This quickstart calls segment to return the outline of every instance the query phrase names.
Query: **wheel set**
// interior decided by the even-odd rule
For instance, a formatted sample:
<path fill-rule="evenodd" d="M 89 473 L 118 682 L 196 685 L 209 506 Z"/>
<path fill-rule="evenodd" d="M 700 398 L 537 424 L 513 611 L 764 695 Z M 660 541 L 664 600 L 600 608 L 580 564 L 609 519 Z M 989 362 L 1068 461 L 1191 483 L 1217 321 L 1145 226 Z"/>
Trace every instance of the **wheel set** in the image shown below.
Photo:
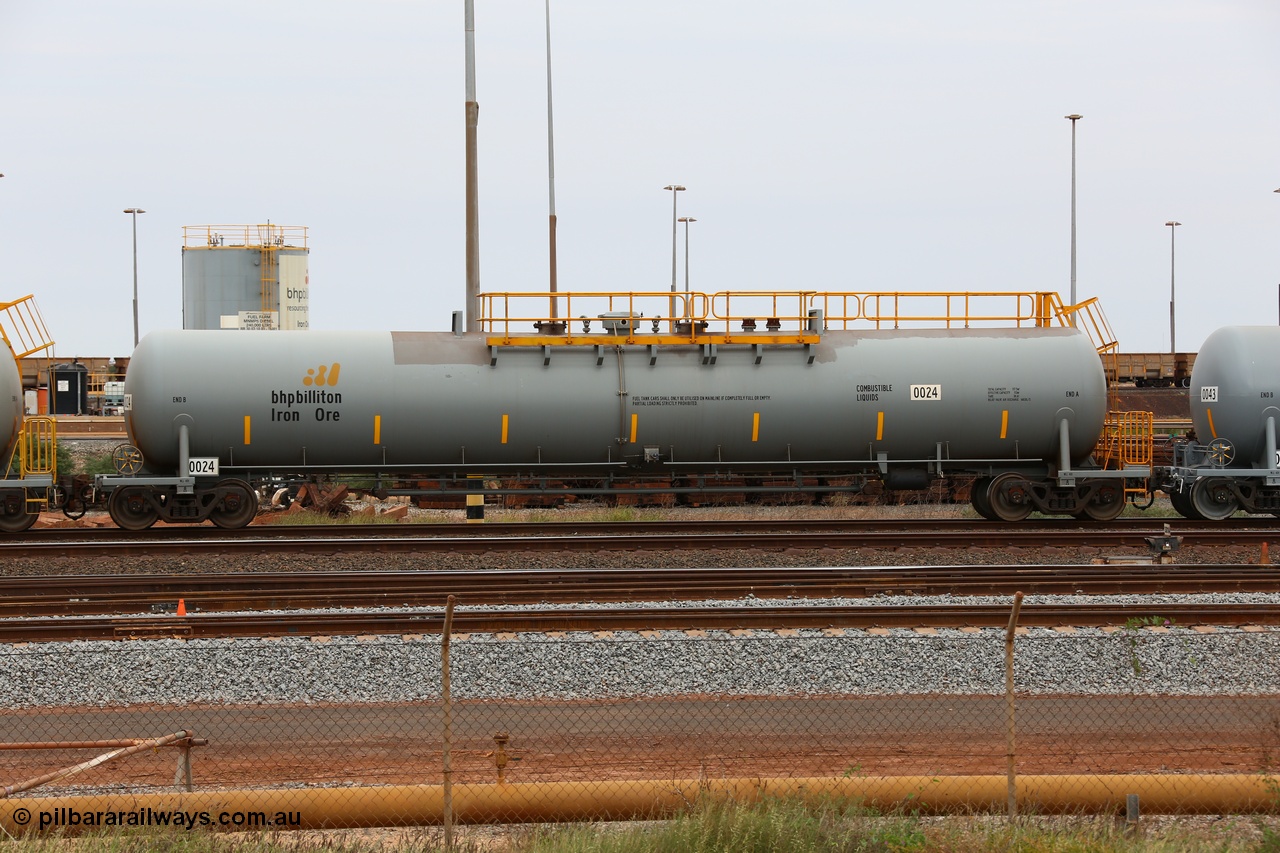
<path fill-rule="evenodd" d="M 983 477 L 974 481 L 971 494 L 971 502 L 980 516 L 991 521 L 1014 522 L 1025 520 L 1038 506 L 1033 492 L 1037 485 L 1020 474 L 1009 472 L 993 478 Z M 1087 501 L 1078 505 L 1079 509 L 1073 513 L 1077 518 L 1104 522 L 1114 520 L 1124 511 L 1126 498 L 1123 481 L 1098 481 L 1090 485 Z M 1045 485 L 1039 486 L 1043 492 Z"/>
<path fill-rule="evenodd" d="M 256 515 L 258 508 L 258 495 L 247 483 L 236 479 L 226 479 L 207 487 L 200 488 L 190 495 L 179 495 L 171 486 L 163 489 L 141 485 L 116 487 L 108 502 L 108 512 L 115 523 L 122 529 L 137 531 L 147 529 L 159 520 L 187 523 L 198 523 L 207 519 L 222 529 L 237 529 L 248 525 Z"/>

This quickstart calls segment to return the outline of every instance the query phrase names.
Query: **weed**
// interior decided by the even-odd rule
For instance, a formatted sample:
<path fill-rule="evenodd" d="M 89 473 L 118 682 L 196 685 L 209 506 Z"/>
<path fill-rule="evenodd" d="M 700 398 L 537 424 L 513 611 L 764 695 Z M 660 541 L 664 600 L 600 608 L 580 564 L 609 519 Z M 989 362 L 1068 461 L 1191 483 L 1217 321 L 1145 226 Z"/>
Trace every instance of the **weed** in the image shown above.
<path fill-rule="evenodd" d="M 1142 676 L 1143 668 L 1137 653 L 1138 646 L 1139 632 L 1142 628 L 1149 626 L 1170 626 L 1174 625 L 1174 620 L 1158 616 L 1147 616 L 1145 617 L 1132 617 L 1126 621 L 1123 627 L 1129 647 L 1130 657 L 1130 663 L 1135 676 Z"/>

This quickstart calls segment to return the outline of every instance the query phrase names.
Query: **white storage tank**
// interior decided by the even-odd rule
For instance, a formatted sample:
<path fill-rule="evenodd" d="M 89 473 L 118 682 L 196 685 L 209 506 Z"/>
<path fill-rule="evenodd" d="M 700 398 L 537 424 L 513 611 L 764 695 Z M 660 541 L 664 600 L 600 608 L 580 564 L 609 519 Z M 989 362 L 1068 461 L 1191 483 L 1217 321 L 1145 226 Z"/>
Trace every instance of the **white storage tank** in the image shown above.
<path fill-rule="evenodd" d="M 268 224 L 262 225 L 184 226 L 183 267 L 183 328 L 202 330 L 231 329 L 306 330 L 309 326 L 309 286 L 307 232 L 305 227 Z"/>

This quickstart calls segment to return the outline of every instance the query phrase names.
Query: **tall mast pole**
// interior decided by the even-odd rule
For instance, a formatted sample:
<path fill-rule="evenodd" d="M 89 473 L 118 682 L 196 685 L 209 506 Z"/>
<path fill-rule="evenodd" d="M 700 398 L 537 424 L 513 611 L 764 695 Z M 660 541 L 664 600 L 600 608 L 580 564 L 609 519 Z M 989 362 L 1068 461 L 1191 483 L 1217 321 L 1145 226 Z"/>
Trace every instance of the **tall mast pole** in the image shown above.
<path fill-rule="evenodd" d="M 465 59 L 466 117 L 466 285 L 465 328 L 466 332 L 479 332 L 480 308 L 479 302 L 480 288 L 479 282 L 477 137 L 478 107 L 476 100 L 476 90 L 473 0 L 465 0 Z"/>
<path fill-rule="evenodd" d="M 547 72 L 548 150 L 549 203 L 549 289 L 552 294 L 557 293 L 557 249 L 554 172 L 554 143 L 553 126 L 551 41 L 549 0 L 545 0 Z M 552 295 L 550 302 L 550 318 L 554 321 L 558 316 L 557 299 Z"/>
<path fill-rule="evenodd" d="M 1077 304 L 1077 240 L 1076 217 L 1076 122 L 1083 117 L 1079 114 L 1072 114 L 1064 117 L 1071 121 L 1071 211 L 1070 234 L 1070 288 L 1069 295 L 1071 308 Z M 1073 312 L 1071 325 L 1075 325 L 1075 316 Z"/>

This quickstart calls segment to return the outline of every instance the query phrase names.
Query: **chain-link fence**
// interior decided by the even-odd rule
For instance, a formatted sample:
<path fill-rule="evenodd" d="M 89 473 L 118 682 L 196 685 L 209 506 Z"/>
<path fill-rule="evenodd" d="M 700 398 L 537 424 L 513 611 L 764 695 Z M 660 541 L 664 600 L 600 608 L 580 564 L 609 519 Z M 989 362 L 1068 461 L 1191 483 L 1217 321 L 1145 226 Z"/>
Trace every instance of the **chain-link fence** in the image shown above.
<path fill-rule="evenodd" d="M 646 816 L 681 807 L 706 792 L 837 794 L 889 808 L 1005 810 L 1011 763 L 1019 811 L 1123 809 L 1126 795 L 1138 795 L 1146 810 L 1221 811 L 1268 809 L 1277 800 L 1270 773 L 1280 758 L 1280 632 L 1223 628 L 1205 632 L 1157 624 L 1106 630 L 1019 629 L 1014 656 L 1014 702 L 1006 698 L 1004 630 L 676 631 L 454 636 L 449 649 L 449 701 L 445 701 L 440 636 L 355 637 L 32 644 L 0 647 L 0 784 L 8 786 L 0 821 L 10 832 L 80 824 L 146 822 L 179 810 L 206 815 L 204 822 L 238 827 L 266 820 L 306 826 L 414 823 L 509 821 Z M 20 782 L 48 779 L 25 792 Z"/>

